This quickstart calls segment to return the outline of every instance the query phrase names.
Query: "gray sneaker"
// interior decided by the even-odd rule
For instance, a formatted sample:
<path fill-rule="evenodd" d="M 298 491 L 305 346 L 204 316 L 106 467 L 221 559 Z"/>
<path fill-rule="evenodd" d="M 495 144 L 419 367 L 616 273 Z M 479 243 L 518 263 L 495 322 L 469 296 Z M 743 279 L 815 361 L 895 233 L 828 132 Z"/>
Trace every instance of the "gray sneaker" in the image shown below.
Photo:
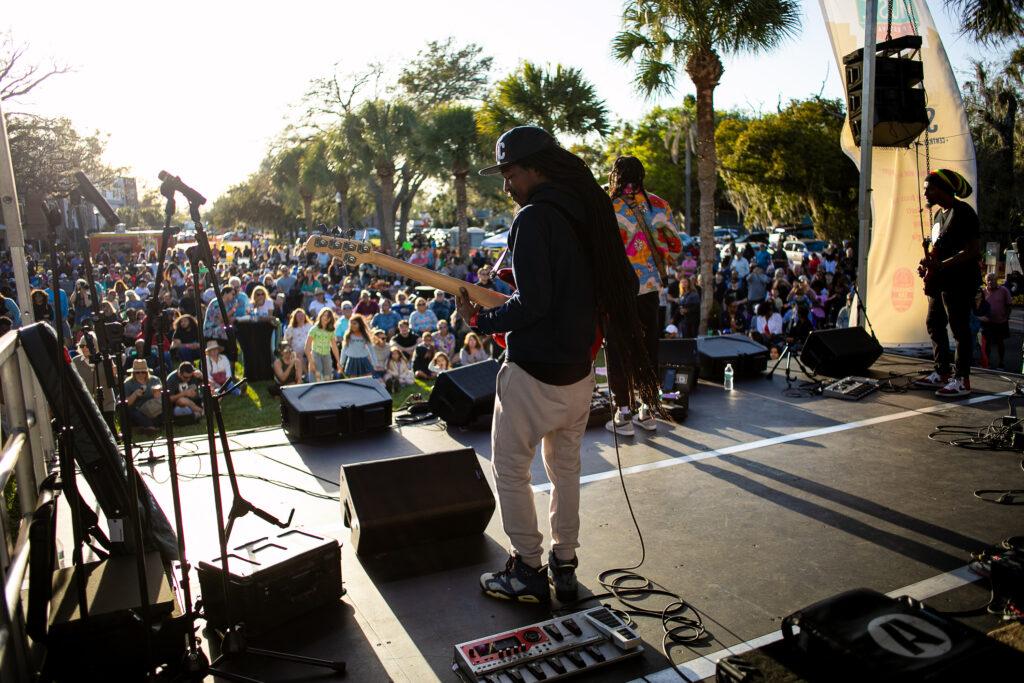
<path fill-rule="evenodd" d="M 644 405 L 632 419 L 632 423 L 648 431 L 655 431 L 657 428 L 656 420 L 650 409 L 645 406 Z"/>
<path fill-rule="evenodd" d="M 578 557 L 574 557 L 571 561 L 565 562 L 558 559 L 553 552 L 549 550 L 548 559 L 548 581 L 553 586 L 557 599 L 564 603 L 576 601 L 578 594 L 578 582 L 576 576 L 576 569 L 578 565 Z"/>
<path fill-rule="evenodd" d="M 605 426 L 608 431 L 616 433 L 623 436 L 634 436 L 634 428 L 630 416 L 615 409 L 613 420 L 608 421 Z"/>

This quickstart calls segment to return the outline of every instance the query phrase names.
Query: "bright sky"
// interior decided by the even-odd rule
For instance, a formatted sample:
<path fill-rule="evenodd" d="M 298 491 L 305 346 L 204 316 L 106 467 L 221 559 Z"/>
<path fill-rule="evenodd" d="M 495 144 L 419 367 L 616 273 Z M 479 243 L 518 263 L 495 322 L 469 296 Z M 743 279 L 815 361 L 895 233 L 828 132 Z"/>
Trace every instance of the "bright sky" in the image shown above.
<path fill-rule="evenodd" d="M 342 72 L 357 71 L 370 61 L 383 61 L 396 71 L 430 41 L 453 36 L 460 45 L 475 42 L 496 59 L 492 78 L 509 73 L 521 60 L 578 67 L 595 86 L 615 118 L 635 120 L 653 105 L 635 94 L 631 86 L 632 70 L 610 58 L 610 42 L 621 26 L 622 0 L 520 0 L 511 3 L 480 0 L 384 0 L 378 3 L 349 0 L 249 0 L 176 0 L 161 3 L 115 0 L 88 2 L 11 0 L 0 14 L 0 30 L 11 29 L 16 43 L 29 45 L 26 61 L 40 63 L 52 59 L 75 68 L 75 72 L 51 78 L 20 103 L 6 103 L 4 112 L 25 111 L 48 116 L 68 116 L 82 133 L 98 130 L 109 135 L 105 160 L 111 165 L 129 167 L 142 183 L 156 187 L 161 168 L 176 174 L 211 200 L 252 173 L 266 153 L 268 141 L 283 128 L 312 78 L 329 74 L 337 61 Z M 803 0 L 803 28 L 800 36 L 772 54 L 726 60 L 725 75 L 715 94 L 716 107 L 772 111 L 778 102 L 819 93 L 832 98 L 844 95 L 817 2 Z M 955 36 L 945 10 L 932 0 L 932 12 L 959 81 L 963 82 L 971 59 L 991 59 L 996 55 Z M 672 106 L 694 87 L 682 76 L 675 96 L 660 103 Z"/>

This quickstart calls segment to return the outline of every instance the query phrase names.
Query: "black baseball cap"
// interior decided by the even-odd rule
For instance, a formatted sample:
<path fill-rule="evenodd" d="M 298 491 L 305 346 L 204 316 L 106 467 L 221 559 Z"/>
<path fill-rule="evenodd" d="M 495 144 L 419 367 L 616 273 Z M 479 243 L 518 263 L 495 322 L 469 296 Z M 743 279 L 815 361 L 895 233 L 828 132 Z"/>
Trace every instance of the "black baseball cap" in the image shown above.
<path fill-rule="evenodd" d="M 497 164 L 478 171 L 479 175 L 491 175 L 501 173 L 504 168 L 520 161 L 531 155 L 548 148 L 557 147 L 558 143 L 552 135 L 541 128 L 533 126 L 519 126 L 506 131 L 497 141 L 495 149 L 495 157 Z"/>

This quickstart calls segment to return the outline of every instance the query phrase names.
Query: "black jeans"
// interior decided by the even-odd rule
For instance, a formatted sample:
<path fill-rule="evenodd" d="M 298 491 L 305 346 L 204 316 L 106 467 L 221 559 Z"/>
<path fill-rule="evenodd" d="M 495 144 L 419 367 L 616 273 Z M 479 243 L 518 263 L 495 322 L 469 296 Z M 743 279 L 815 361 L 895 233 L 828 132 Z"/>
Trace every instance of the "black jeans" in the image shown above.
<path fill-rule="evenodd" d="M 658 372 L 658 344 L 661 336 L 659 322 L 660 297 L 658 292 L 651 292 L 637 297 L 637 311 L 642 325 L 645 344 L 654 372 Z M 627 407 L 630 403 L 630 395 L 620 359 L 621 353 L 614 331 L 608 330 L 607 359 L 608 381 L 613 401 L 616 407 Z"/>
<path fill-rule="evenodd" d="M 973 292 L 959 291 L 943 291 L 937 296 L 928 296 L 928 307 L 926 319 L 926 328 L 932 342 L 935 371 L 941 375 L 947 375 L 953 368 L 955 376 L 964 379 L 969 379 L 974 345 L 970 330 L 969 316 L 973 301 Z M 946 329 L 947 324 L 952 332 L 955 344 L 955 357 L 951 368 L 948 337 Z"/>

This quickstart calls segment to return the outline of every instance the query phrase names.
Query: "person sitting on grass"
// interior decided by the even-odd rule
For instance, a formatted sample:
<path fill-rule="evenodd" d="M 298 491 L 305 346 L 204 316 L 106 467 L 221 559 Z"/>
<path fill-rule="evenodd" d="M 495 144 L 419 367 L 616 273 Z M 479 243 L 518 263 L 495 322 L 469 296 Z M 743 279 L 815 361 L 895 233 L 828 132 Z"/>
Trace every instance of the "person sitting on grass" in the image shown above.
<path fill-rule="evenodd" d="M 188 417 L 197 418 L 203 415 L 201 386 L 202 382 L 202 376 L 191 362 L 186 361 L 179 364 L 177 369 L 167 377 L 167 386 L 170 402 L 173 407 L 173 413 L 175 417 Z"/>
<path fill-rule="evenodd" d="M 435 352 L 435 354 L 428 367 L 428 371 L 432 374 L 435 379 L 440 373 L 445 372 L 450 369 L 448 355 L 442 351 Z"/>
<path fill-rule="evenodd" d="M 386 365 L 384 377 L 385 386 L 391 395 L 397 393 L 402 387 L 410 385 L 415 381 L 411 365 L 402 349 L 396 345 L 390 346 L 390 355 Z"/>
<path fill-rule="evenodd" d="M 207 369 L 210 375 L 210 384 L 214 392 L 220 391 L 228 381 L 231 374 L 230 360 L 223 353 L 223 348 L 217 339 L 212 339 L 207 342 L 206 351 L 206 357 Z"/>
<path fill-rule="evenodd" d="M 432 332 L 426 331 L 422 333 L 421 339 L 415 350 L 412 363 L 415 379 L 432 380 L 436 377 L 429 369 L 430 364 L 436 352 L 433 340 Z"/>
<path fill-rule="evenodd" d="M 419 342 L 419 337 L 410 332 L 410 323 L 406 320 L 401 320 L 398 325 L 398 332 L 391 340 L 391 345 L 399 347 L 405 355 L 407 360 L 411 360 L 415 349 Z"/>
<path fill-rule="evenodd" d="M 158 379 L 150 374 L 149 368 L 144 359 L 138 358 L 133 363 L 131 377 L 125 381 L 123 391 L 124 401 L 128 408 L 129 418 L 132 426 L 141 428 L 146 434 L 154 434 L 159 431 L 155 422 L 163 412 L 160 400 L 160 384 Z"/>
<path fill-rule="evenodd" d="M 401 320 L 401 316 L 391 310 L 391 302 L 385 298 L 380 302 L 380 311 L 372 317 L 371 324 L 374 328 L 378 328 L 384 330 L 389 337 L 394 335 L 397 331 L 399 321 Z"/>
<path fill-rule="evenodd" d="M 456 346 L 456 339 L 450 330 L 447 318 L 440 318 L 437 327 L 437 331 L 434 335 L 434 343 L 438 351 L 444 352 L 449 359 L 454 357 Z"/>
<path fill-rule="evenodd" d="M 287 343 L 281 346 L 279 356 L 272 365 L 275 383 L 268 386 L 268 392 L 271 396 L 280 397 L 281 393 L 281 387 L 300 384 L 304 382 L 305 368 L 302 360 L 291 346 Z"/>
<path fill-rule="evenodd" d="M 468 332 L 465 336 L 463 345 L 459 353 L 459 361 L 460 365 L 467 365 L 487 360 L 490 357 L 486 349 L 483 348 L 483 345 L 478 334 L 474 332 Z"/>
<path fill-rule="evenodd" d="M 390 353 L 387 343 L 387 335 L 385 331 L 381 329 L 374 329 L 371 333 L 371 361 L 373 365 L 373 371 L 372 376 L 383 383 L 383 378 L 386 372 L 386 367 Z"/>

